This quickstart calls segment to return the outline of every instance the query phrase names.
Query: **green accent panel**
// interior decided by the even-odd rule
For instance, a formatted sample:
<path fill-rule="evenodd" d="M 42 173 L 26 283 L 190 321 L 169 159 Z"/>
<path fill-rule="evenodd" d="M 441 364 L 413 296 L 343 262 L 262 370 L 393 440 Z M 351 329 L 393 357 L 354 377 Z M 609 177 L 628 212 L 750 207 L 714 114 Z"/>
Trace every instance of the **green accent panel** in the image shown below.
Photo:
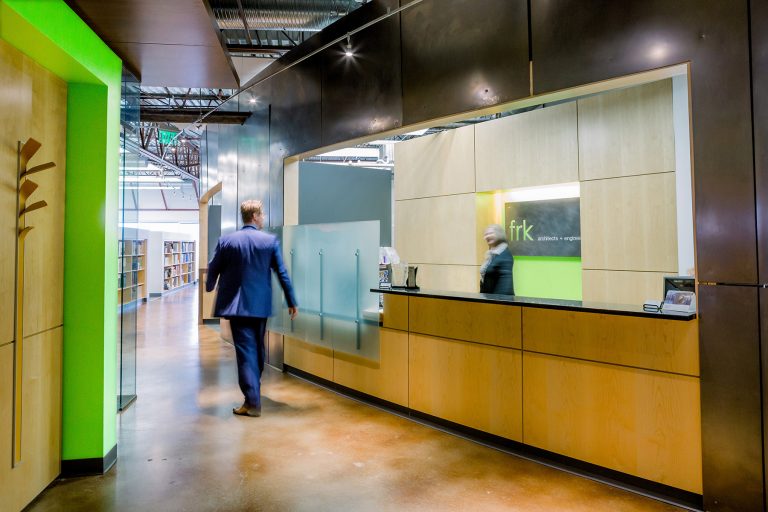
<path fill-rule="evenodd" d="M 581 258 L 571 257 L 515 256 L 513 269 L 514 285 L 516 295 L 532 297 L 582 300 L 582 275 Z"/>
<path fill-rule="evenodd" d="M 62 0 L 4 0 L 0 6 L 0 32 L 2 38 L 29 56 L 41 65 L 67 82 L 102 84 L 108 83 L 116 78 L 111 74 L 115 64 L 121 66 L 120 60 Z M 118 82 L 121 75 L 117 75 Z"/>
<path fill-rule="evenodd" d="M 62 0 L 0 0 L 0 37 L 25 53 L 68 83 L 65 231 L 63 407 L 62 418 L 62 455 L 65 460 L 104 457 L 116 443 L 117 229 L 120 101 L 122 65 L 120 60 Z"/>

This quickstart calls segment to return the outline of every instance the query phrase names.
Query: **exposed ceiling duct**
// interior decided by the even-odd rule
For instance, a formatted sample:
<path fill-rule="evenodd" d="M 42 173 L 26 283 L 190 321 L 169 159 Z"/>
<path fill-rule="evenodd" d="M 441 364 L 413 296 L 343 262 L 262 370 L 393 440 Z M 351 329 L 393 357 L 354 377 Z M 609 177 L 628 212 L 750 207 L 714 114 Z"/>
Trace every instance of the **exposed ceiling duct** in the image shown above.
<path fill-rule="evenodd" d="M 320 31 L 325 27 L 360 6 L 365 1 L 353 0 L 240 0 L 247 25 L 250 30 Z M 220 0 L 211 3 L 220 30 L 245 30 L 245 25 L 241 16 L 240 9 L 236 0 Z"/>

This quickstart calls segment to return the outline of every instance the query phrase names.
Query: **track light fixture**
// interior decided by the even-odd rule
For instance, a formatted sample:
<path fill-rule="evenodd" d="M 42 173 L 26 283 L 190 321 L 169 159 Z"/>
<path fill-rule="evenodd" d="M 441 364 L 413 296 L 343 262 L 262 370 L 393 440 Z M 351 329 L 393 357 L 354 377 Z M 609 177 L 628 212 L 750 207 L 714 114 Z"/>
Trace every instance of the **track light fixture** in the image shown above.
<path fill-rule="evenodd" d="M 350 57 L 352 57 L 354 54 L 351 43 L 351 38 L 349 34 L 348 33 L 346 39 L 345 52 L 345 56 Z"/>

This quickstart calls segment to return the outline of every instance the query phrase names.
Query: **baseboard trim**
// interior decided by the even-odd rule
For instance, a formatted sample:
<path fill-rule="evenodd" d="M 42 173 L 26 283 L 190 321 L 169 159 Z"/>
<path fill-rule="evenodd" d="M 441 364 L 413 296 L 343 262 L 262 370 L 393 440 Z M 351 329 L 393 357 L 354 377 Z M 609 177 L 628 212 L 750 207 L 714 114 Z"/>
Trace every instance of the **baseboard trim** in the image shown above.
<path fill-rule="evenodd" d="M 511 440 L 420 412 L 361 392 L 324 379 L 288 365 L 284 365 L 284 372 L 329 389 L 349 397 L 381 408 L 422 424 L 510 454 L 561 470 L 674 505 L 692 510 L 703 511 L 703 499 L 701 495 L 635 476 L 610 469 Z"/>
<path fill-rule="evenodd" d="M 84 476 L 100 475 L 106 473 L 115 465 L 117 458 L 117 444 L 103 457 L 99 458 L 62 460 L 61 465 L 61 478 L 66 478 Z"/>

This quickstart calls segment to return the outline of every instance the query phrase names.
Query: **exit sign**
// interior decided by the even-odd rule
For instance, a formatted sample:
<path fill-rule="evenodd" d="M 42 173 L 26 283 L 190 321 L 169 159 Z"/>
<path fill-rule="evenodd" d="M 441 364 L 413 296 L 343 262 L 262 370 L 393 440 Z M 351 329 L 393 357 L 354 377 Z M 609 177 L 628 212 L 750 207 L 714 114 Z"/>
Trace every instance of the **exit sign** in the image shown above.
<path fill-rule="evenodd" d="M 159 138 L 160 143 L 164 145 L 176 145 L 177 140 L 173 139 L 177 136 L 176 132 L 162 130 L 158 130 Z"/>

